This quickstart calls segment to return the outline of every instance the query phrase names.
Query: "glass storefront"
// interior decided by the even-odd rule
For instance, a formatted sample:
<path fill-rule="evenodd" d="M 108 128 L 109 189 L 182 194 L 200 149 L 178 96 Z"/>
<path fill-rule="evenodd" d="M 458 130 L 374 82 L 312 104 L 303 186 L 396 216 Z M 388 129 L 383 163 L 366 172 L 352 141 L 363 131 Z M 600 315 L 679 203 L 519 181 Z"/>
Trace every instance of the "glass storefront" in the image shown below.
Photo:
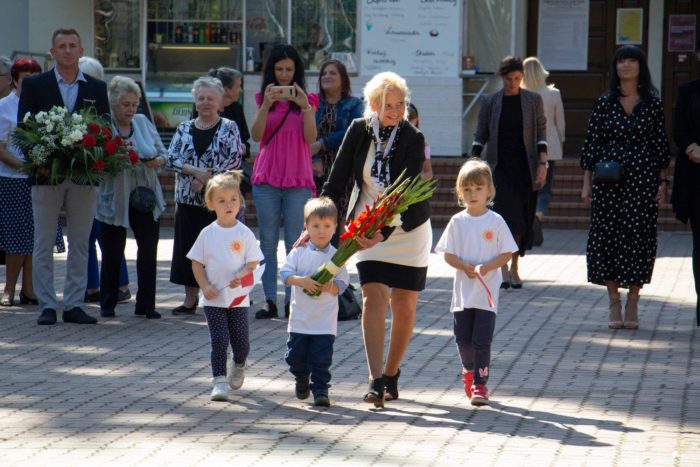
<path fill-rule="evenodd" d="M 189 116 L 192 101 L 190 91 L 192 82 L 212 68 L 223 66 L 233 67 L 247 73 L 260 73 L 268 50 L 277 43 L 291 43 L 300 53 L 308 70 L 316 71 L 325 59 L 336 58 L 347 64 L 349 71 L 356 72 L 357 68 L 355 55 L 356 45 L 357 0 L 94 0 L 96 56 L 110 74 L 125 73 L 140 75 L 146 84 L 146 92 L 159 129 L 171 129 Z"/>

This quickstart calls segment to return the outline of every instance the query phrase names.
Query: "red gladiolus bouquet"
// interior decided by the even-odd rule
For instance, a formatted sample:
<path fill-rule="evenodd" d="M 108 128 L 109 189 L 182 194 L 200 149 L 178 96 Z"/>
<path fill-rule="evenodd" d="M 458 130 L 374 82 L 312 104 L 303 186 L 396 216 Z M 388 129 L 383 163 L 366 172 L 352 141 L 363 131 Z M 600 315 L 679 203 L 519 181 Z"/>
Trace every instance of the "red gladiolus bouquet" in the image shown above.
<path fill-rule="evenodd" d="M 126 169 L 131 169 L 138 161 L 138 156 L 131 146 L 126 144 L 120 136 L 113 136 L 110 127 L 91 109 L 71 114 L 63 107 L 56 106 L 47 112 L 40 112 L 35 115 L 28 113 L 24 116 L 22 124 L 15 129 L 11 136 L 11 143 L 25 155 L 26 160 L 21 169 L 26 174 L 37 176 L 46 176 L 50 185 L 60 184 L 66 178 L 76 183 L 94 185 L 101 182 L 107 174 L 114 175 Z"/>
<path fill-rule="evenodd" d="M 418 175 L 411 179 L 405 177 L 405 169 L 397 179 L 378 196 L 371 207 L 367 204 L 364 211 L 346 227 L 346 232 L 340 236 L 341 244 L 329 262 L 319 268 L 311 278 L 322 284 L 331 280 L 335 275 L 360 248 L 356 238 L 362 234 L 367 238 L 372 238 L 384 227 L 390 225 L 396 216 L 407 210 L 410 205 L 429 199 L 433 194 L 437 186 L 437 180 L 424 180 Z M 307 295 L 314 296 L 320 295 L 320 291 L 314 293 L 304 290 Z"/>

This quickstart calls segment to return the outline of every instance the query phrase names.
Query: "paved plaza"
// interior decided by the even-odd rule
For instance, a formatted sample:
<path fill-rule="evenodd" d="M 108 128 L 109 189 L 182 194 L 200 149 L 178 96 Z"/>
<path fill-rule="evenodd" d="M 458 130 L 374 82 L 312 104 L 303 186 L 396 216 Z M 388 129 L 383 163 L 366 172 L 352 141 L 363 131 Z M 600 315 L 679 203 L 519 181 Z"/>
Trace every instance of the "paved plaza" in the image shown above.
<path fill-rule="evenodd" d="M 0 308 L 0 465 L 166 465 L 305 466 L 309 465 L 512 466 L 700 466 L 700 333 L 695 326 L 690 233 L 659 233 L 659 252 L 652 284 L 643 289 L 640 305 L 641 327 L 636 331 L 607 329 L 607 299 L 604 289 L 586 284 L 585 231 L 545 230 L 545 244 L 521 260 L 524 289 L 503 291 L 493 346 L 490 384 L 492 406 L 473 409 L 464 396 L 449 310 L 453 273 L 437 254 L 432 255 L 427 287 L 420 297 L 414 336 L 401 368 L 400 398 L 379 411 L 362 402 L 367 374 L 359 321 L 340 322 L 335 348 L 330 408 L 320 409 L 295 398 L 293 380 L 283 359 L 286 339 L 286 320 L 258 321 L 251 318 L 251 352 L 245 385 L 226 403 L 210 401 L 209 337 L 201 308 L 194 317 L 173 317 L 169 310 L 182 302 L 183 290 L 168 282 L 173 229 L 163 229 L 159 246 L 158 308 L 164 318 L 156 322 L 133 316 L 133 301 L 118 306 L 116 319 L 103 319 L 95 326 L 64 324 L 36 326 L 37 307 Z M 130 237 L 127 248 L 132 294 L 135 290 L 135 242 Z M 56 256 L 57 281 L 61 288 L 66 254 Z M 251 296 L 258 304 L 263 300 L 260 286 Z M 87 311 L 96 316 L 100 309 L 91 304 Z"/>

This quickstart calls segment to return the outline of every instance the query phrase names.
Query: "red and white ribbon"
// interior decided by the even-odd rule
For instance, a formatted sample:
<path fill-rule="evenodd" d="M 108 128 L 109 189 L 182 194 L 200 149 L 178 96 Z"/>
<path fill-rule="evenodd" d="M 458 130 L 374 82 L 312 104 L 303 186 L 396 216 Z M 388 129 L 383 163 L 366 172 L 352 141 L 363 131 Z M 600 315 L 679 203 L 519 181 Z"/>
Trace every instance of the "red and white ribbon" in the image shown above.
<path fill-rule="evenodd" d="M 491 292 L 482 277 L 479 273 L 475 273 L 475 276 L 484 288 L 486 292 L 489 305 L 491 308 L 495 308 L 495 306 Z"/>

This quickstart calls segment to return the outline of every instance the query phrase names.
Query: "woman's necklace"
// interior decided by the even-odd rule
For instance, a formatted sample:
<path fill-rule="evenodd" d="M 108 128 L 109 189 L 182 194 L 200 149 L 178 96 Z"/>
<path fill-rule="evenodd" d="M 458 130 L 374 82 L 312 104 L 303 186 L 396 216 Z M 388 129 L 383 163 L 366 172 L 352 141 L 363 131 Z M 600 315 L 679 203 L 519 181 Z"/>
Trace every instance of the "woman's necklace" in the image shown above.
<path fill-rule="evenodd" d="M 208 130 L 212 128 L 216 125 L 217 125 L 220 119 L 221 118 L 217 116 L 217 118 L 210 123 L 202 123 L 201 117 L 197 117 L 195 120 L 195 127 L 200 130 Z"/>

